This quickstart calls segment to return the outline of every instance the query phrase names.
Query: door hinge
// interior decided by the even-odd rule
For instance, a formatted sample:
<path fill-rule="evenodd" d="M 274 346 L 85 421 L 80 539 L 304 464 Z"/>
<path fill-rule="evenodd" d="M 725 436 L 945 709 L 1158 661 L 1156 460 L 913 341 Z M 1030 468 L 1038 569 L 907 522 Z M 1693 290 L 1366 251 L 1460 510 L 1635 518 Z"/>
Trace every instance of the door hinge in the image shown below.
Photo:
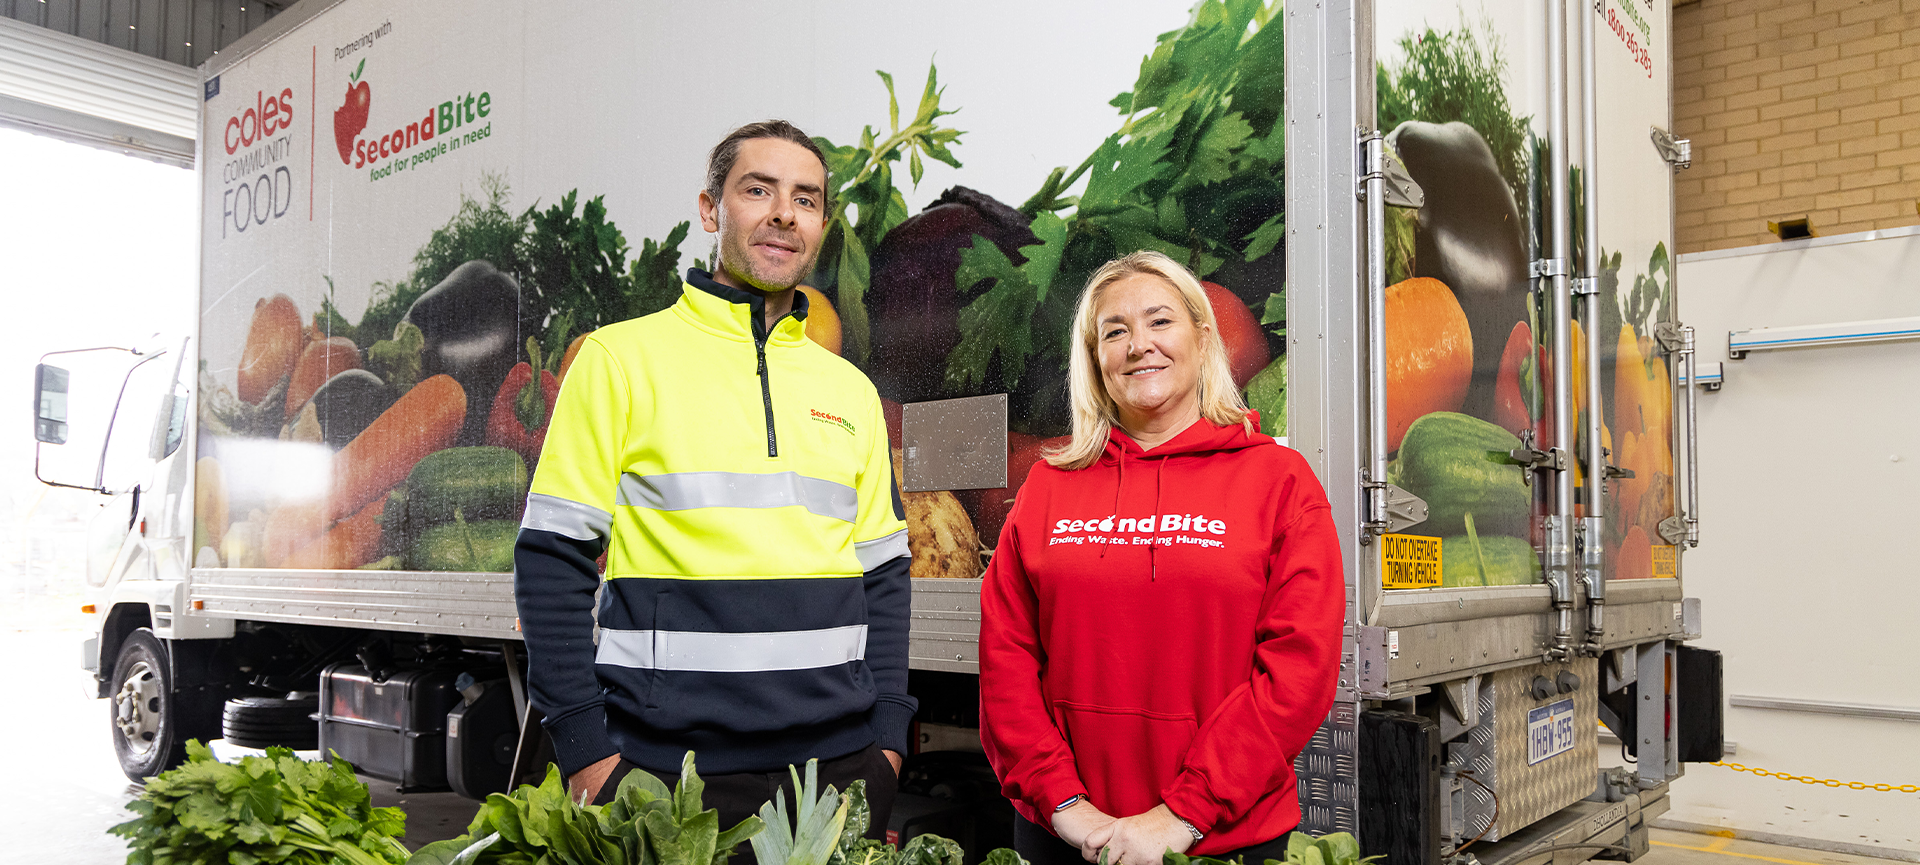
<path fill-rule="evenodd" d="M 1357 183 L 1357 195 L 1363 201 L 1367 194 L 1367 184 L 1371 179 L 1383 180 L 1384 204 L 1390 207 L 1417 209 L 1424 206 L 1424 191 L 1412 177 L 1396 152 L 1377 134 L 1362 137 L 1360 155 L 1362 171 Z M 1364 169 L 1370 163 L 1368 149 L 1374 145 L 1381 149 L 1383 170 L 1377 175 Z"/>
<path fill-rule="evenodd" d="M 1406 528 L 1427 521 L 1429 514 L 1429 507 L 1426 501 L 1402 488 L 1389 483 L 1384 485 L 1384 490 L 1377 490 L 1375 494 L 1382 494 L 1386 496 L 1386 520 L 1388 533 L 1396 533 Z"/>
<path fill-rule="evenodd" d="M 1666 130 L 1656 127 L 1650 127 L 1650 135 L 1653 145 L 1661 158 L 1676 169 L 1688 169 L 1691 163 L 1691 139 L 1678 138 Z"/>
<path fill-rule="evenodd" d="M 1669 321 L 1661 321 L 1654 325 L 1651 336 L 1669 353 L 1675 353 L 1681 351 L 1685 344 L 1685 335 L 1683 327 L 1677 323 Z"/>

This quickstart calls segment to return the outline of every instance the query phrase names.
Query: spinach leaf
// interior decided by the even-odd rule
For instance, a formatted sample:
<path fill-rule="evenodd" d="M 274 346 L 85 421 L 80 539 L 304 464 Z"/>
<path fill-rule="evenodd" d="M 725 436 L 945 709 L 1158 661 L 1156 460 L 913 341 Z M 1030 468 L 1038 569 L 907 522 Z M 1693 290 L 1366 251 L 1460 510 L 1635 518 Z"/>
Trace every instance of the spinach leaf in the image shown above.
<path fill-rule="evenodd" d="M 624 777 L 608 805 L 581 804 L 570 797 L 557 767 L 551 766 L 541 785 L 525 785 L 509 794 L 492 794 L 479 810 L 464 836 L 424 846 L 409 865 L 531 865 L 537 861 L 559 865 L 723 865 L 736 846 L 762 830 L 760 818 L 751 817 L 722 832 L 717 810 L 703 808 L 704 784 L 688 751 L 677 786 L 671 789 L 652 774 L 637 769 Z"/>

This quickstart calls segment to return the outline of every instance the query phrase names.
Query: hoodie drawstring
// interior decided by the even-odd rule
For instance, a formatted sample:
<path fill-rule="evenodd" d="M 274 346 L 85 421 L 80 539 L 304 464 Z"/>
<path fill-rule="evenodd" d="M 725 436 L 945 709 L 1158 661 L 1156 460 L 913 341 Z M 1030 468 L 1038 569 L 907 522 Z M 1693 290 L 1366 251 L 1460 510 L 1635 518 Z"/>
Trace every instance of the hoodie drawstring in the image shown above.
<path fill-rule="evenodd" d="M 1167 459 L 1163 457 L 1157 460 L 1156 483 L 1156 496 L 1154 511 L 1156 522 L 1160 519 L 1164 487 L 1164 469 Z M 1157 548 L 1158 526 L 1154 526 L 1154 530 L 1150 535 L 1149 551 L 1150 561 L 1150 582 L 1157 582 Z"/>
<path fill-rule="evenodd" d="M 1114 515 L 1120 514 L 1123 499 L 1125 463 L 1124 453 L 1119 455 L 1118 462 L 1118 468 L 1113 510 Z M 1110 544 L 1102 542 L 1098 557 L 1103 559 Z"/>

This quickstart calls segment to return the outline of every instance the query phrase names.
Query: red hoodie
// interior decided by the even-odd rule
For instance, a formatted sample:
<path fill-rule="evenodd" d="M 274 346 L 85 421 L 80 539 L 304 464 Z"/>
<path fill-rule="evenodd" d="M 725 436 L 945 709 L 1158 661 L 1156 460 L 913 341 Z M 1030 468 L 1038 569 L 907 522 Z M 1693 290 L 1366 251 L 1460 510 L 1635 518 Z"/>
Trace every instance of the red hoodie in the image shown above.
<path fill-rule="evenodd" d="M 981 738 L 1005 792 L 1023 816 L 1050 829 L 1054 807 L 1079 793 L 1114 817 L 1137 815 L 1163 803 L 1206 835 L 1188 854 L 1218 854 L 1279 837 L 1300 820 L 1293 761 L 1322 722 L 1334 697 L 1344 606 L 1341 556 L 1325 492 L 1300 454 L 1269 438 L 1202 420 L 1150 452 L 1116 430 L 1095 465 L 1074 472 L 1039 463 L 1021 487 L 984 579 L 980 644 Z"/>

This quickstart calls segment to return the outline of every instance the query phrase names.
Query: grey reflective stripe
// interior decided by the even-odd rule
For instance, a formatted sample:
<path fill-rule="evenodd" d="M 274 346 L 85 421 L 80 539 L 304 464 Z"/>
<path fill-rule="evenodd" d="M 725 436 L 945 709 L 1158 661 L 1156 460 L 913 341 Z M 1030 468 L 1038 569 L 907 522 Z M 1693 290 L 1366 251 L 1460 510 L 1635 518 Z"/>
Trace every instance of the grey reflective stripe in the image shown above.
<path fill-rule="evenodd" d="M 868 628 L 864 624 L 816 630 L 742 633 L 600 629 L 596 663 L 630 668 L 688 672 L 753 672 L 808 669 L 836 666 L 864 658 Z"/>
<path fill-rule="evenodd" d="M 552 532 L 577 540 L 590 541 L 607 537 L 610 531 L 612 517 L 610 513 L 591 506 L 550 495 L 534 493 L 529 494 L 521 528 Z"/>
<path fill-rule="evenodd" d="M 856 491 L 850 486 L 789 472 L 764 474 L 721 472 L 685 472 L 647 476 L 627 474 L 622 477 L 616 504 L 666 510 L 725 507 L 738 508 L 772 508 L 800 506 L 817 515 L 853 523 L 859 513 Z"/>
<path fill-rule="evenodd" d="M 854 546 L 856 555 L 862 569 L 869 571 L 894 558 L 910 556 L 907 530 L 903 529 L 895 533 L 875 540 L 856 542 Z"/>

